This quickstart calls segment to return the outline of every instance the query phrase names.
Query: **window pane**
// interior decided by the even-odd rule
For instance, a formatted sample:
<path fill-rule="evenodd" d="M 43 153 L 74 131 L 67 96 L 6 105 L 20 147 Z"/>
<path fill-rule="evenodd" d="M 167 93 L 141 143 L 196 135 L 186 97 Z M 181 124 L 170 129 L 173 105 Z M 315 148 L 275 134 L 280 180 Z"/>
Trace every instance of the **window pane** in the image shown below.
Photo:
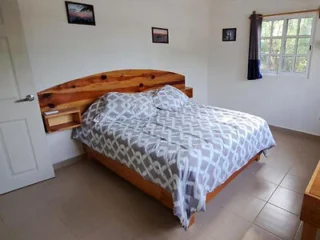
<path fill-rule="evenodd" d="M 268 21 L 270 22 L 267 22 L 263 21 L 262 26 L 262 37 L 270 37 L 271 35 L 271 26 L 272 22 Z"/>
<path fill-rule="evenodd" d="M 296 38 L 288 38 L 286 41 L 286 45 L 285 54 L 295 54 L 296 42 Z"/>
<path fill-rule="evenodd" d="M 284 22 L 283 20 L 277 20 L 279 21 L 274 21 L 273 26 L 273 31 L 272 36 L 282 36 L 283 32 L 283 28 Z"/>
<path fill-rule="evenodd" d="M 302 20 L 301 18 L 300 31 L 299 35 L 311 35 L 312 31 L 313 18 L 303 18 Z"/>
<path fill-rule="evenodd" d="M 310 38 L 300 38 L 298 41 L 297 55 L 298 54 L 308 54 L 310 47 Z"/>
<path fill-rule="evenodd" d="M 295 72 L 297 72 L 301 73 L 306 72 L 307 68 L 307 57 L 297 57 L 296 59 L 295 68 Z"/>
<path fill-rule="evenodd" d="M 289 36 L 293 36 L 297 35 L 298 27 L 298 19 L 289 19 L 288 22 L 288 26 L 287 35 Z"/>
<path fill-rule="evenodd" d="M 280 54 L 281 50 L 281 46 L 282 40 L 280 39 L 272 39 L 272 43 L 271 52 L 273 54 Z"/>
<path fill-rule="evenodd" d="M 277 56 L 270 56 L 270 61 L 269 70 L 272 71 L 276 71 L 277 73 L 279 66 L 279 57 Z"/>
<path fill-rule="evenodd" d="M 262 55 L 261 58 L 261 69 L 262 71 L 266 71 L 270 70 L 268 68 L 268 64 L 269 56 L 267 55 Z"/>
<path fill-rule="evenodd" d="M 261 53 L 269 53 L 270 51 L 270 39 L 262 39 L 261 42 Z"/>
<path fill-rule="evenodd" d="M 293 68 L 294 57 L 285 57 L 283 58 L 282 71 L 285 72 L 292 72 Z"/>

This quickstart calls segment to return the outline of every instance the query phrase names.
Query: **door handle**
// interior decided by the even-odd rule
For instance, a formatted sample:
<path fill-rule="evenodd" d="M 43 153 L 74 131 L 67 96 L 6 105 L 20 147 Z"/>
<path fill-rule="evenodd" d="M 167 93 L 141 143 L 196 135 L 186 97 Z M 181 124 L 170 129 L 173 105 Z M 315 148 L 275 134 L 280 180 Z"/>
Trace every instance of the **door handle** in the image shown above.
<path fill-rule="evenodd" d="M 34 95 L 30 94 L 28 95 L 23 99 L 21 99 L 14 102 L 16 103 L 25 102 L 30 101 L 30 102 L 34 101 L 35 98 Z"/>

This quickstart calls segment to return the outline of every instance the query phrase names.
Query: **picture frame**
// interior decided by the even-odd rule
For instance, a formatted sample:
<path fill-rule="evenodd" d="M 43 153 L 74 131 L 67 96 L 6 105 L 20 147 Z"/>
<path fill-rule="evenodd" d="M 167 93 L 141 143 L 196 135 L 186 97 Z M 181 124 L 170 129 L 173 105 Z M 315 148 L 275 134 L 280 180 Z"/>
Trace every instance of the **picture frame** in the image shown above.
<path fill-rule="evenodd" d="M 95 18 L 94 10 L 94 6 L 89 4 L 79 3 L 75 2 L 65 1 L 66 10 L 68 22 L 70 24 L 75 24 L 90 25 L 94 26 L 96 25 Z"/>
<path fill-rule="evenodd" d="M 222 36 L 222 41 L 226 42 L 235 41 L 236 41 L 237 35 L 237 28 L 226 28 L 228 29 L 223 29 Z"/>
<path fill-rule="evenodd" d="M 165 28 L 152 27 L 152 42 L 155 43 L 169 44 L 169 30 Z"/>

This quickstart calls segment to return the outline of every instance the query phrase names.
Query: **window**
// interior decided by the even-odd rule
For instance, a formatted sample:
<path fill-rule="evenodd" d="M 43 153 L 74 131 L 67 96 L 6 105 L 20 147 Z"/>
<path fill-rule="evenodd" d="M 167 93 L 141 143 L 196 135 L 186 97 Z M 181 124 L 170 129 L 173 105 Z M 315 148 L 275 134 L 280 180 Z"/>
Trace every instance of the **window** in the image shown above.
<path fill-rule="evenodd" d="M 274 18 L 267 18 L 263 20 L 261 38 L 261 69 L 263 73 L 278 75 L 295 75 L 308 76 L 309 66 L 311 57 L 312 45 L 316 18 L 312 15 L 307 16 Z"/>

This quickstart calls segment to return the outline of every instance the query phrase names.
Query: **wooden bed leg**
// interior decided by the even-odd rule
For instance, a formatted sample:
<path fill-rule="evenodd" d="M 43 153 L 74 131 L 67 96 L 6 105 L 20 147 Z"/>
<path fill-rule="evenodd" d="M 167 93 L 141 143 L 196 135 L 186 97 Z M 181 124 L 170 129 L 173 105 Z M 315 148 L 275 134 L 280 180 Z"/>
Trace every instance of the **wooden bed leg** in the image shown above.
<path fill-rule="evenodd" d="M 93 158 L 92 153 L 91 155 L 88 151 L 86 154 L 86 160 L 90 161 L 94 159 Z"/>
<path fill-rule="evenodd" d="M 83 144 L 83 146 L 84 152 L 86 156 L 86 160 L 94 160 L 94 155 L 93 157 L 92 151 L 91 151 L 87 148 L 85 144 Z"/>
<path fill-rule="evenodd" d="M 195 214 L 193 214 L 190 219 L 189 225 L 189 229 L 195 222 Z"/>
<path fill-rule="evenodd" d="M 257 155 L 256 161 L 258 161 L 256 162 L 260 161 L 261 157 L 261 154 Z"/>

